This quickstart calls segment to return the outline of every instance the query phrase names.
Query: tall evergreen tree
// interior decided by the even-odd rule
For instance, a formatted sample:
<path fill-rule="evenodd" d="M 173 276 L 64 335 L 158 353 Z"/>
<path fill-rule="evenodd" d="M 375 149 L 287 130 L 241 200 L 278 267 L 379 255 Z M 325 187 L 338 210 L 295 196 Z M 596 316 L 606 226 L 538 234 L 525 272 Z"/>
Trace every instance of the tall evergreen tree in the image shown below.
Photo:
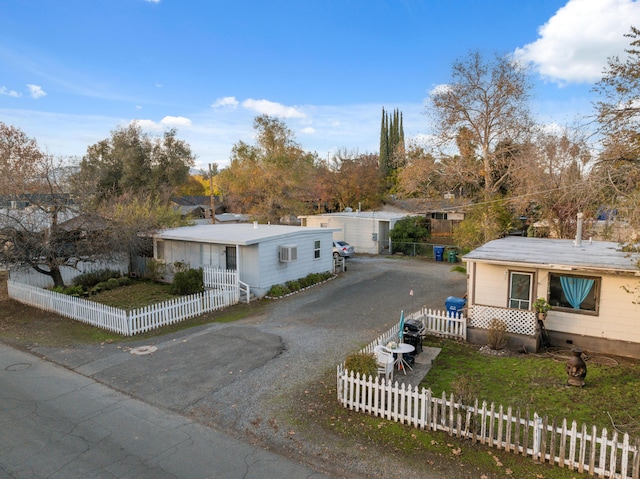
<path fill-rule="evenodd" d="M 383 108 L 381 125 L 379 161 L 382 174 L 386 177 L 390 187 L 394 186 L 398 168 L 403 166 L 403 162 L 405 147 L 402 113 L 396 108 L 391 115 Z"/>

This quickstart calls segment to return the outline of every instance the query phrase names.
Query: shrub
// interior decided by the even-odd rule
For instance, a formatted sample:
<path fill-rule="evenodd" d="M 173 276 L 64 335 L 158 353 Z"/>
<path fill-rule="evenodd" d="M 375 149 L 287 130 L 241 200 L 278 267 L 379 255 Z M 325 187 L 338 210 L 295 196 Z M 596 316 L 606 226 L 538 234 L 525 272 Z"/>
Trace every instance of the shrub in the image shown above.
<path fill-rule="evenodd" d="M 110 290 L 115 289 L 120 286 L 120 283 L 119 278 L 112 278 L 114 277 L 110 278 L 106 281 L 107 285 Z"/>
<path fill-rule="evenodd" d="M 145 266 L 145 270 L 144 275 L 146 278 L 156 282 L 160 279 L 165 269 L 165 265 L 161 262 L 154 259 L 150 259 Z"/>
<path fill-rule="evenodd" d="M 73 283 L 74 285 L 78 285 L 84 287 L 85 289 L 89 289 L 101 282 L 105 282 L 112 278 L 117 278 L 121 277 L 121 273 L 116 270 L 104 269 L 84 273 L 79 275 L 74 278 Z"/>
<path fill-rule="evenodd" d="M 301 289 L 301 286 L 299 281 L 297 280 L 293 280 L 285 283 L 287 287 L 291 292 L 295 292 Z"/>
<path fill-rule="evenodd" d="M 170 290 L 172 294 L 183 295 L 193 294 L 204 291 L 203 272 L 202 268 L 197 269 L 189 269 L 185 271 L 176 272 Z"/>
<path fill-rule="evenodd" d="M 86 290 L 80 285 L 74 285 L 76 286 L 62 287 L 58 286 L 51 289 L 52 291 L 67 295 L 79 297 L 87 294 Z"/>
<path fill-rule="evenodd" d="M 132 280 L 129 277 L 123 276 L 117 279 L 118 281 L 119 286 L 127 286 L 131 284 L 132 284 Z"/>
<path fill-rule="evenodd" d="M 465 405 L 473 405 L 475 401 L 479 396 L 480 390 L 479 383 L 471 377 L 462 373 L 451 382 L 451 391 L 459 402 Z"/>
<path fill-rule="evenodd" d="M 267 296 L 272 297 L 279 297 L 284 296 L 290 293 L 291 291 L 284 285 L 281 284 L 277 285 L 273 285 L 267 293 Z"/>
<path fill-rule="evenodd" d="M 358 352 L 350 355 L 345 359 L 345 369 L 350 372 L 357 373 L 366 377 L 371 376 L 375 378 L 377 375 L 377 365 L 375 356 L 371 353 Z"/>
<path fill-rule="evenodd" d="M 497 318 L 493 318 L 489 324 L 488 335 L 488 343 L 490 348 L 494 350 L 498 350 L 502 349 L 506 346 L 507 342 L 507 323 Z"/>

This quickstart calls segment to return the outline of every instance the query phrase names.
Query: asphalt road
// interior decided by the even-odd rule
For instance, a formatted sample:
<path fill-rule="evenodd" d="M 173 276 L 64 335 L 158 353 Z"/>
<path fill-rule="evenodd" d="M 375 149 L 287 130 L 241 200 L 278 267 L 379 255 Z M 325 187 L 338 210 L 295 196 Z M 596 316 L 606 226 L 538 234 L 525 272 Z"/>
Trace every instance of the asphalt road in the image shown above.
<path fill-rule="evenodd" d="M 254 441 L 288 451 L 287 456 L 295 461 L 303 461 L 333 477 L 373 477 L 360 458 L 344 458 L 339 466 L 312 447 L 313 437 L 292 429 L 290 425 L 277 423 L 293 394 L 335 367 L 349 354 L 367 344 L 399 321 L 401 311 L 409 313 L 423 306 L 444 310 L 446 296 L 462 296 L 466 289 L 465 275 L 451 271 L 452 264 L 377 257 L 363 257 L 348 260 L 348 270 L 334 280 L 287 298 L 270 303 L 260 314 L 227 324 L 216 323 L 135 343 L 89 345 L 58 349 L 35 347 L 32 351 L 83 376 L 83 380 L 104 384 L 97 396 L 111 397 L 118 391 L 123 394 L 118 400 L 127 404 L 126 395 L 168 412 L 165 419 L 179 422 L 191 418 L 233 435 L 237 439 Z M 139 347 L 155 349 L 153 353 L 144 355 L 130 354 Z M 155 464 L 134 459 L 134 464 L 151 466 Z M 279 477 L 308 477 L 304 475 L 283 474 Z"/>
<path fill-rule="evenodd" d="M 327 477 L 275 454 L 247 444 L 179 415 L 131 398 L 91 379 L 25 353 L 0 344 L 0 476 L 4 479 L 22 479 L 31 478 L 64 479 L 121 478 L 176 479 L 300 478 L 319 479 Z"/>

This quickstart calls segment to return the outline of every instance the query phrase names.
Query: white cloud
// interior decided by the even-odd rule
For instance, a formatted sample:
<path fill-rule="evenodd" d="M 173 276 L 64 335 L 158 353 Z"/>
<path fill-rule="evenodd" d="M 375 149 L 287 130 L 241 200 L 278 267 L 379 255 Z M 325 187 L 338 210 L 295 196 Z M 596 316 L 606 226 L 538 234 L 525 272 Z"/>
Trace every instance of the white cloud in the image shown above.
<path fill-rule="evenodd" d="M 143 130 L 158 131 L 162 131 L 168 128 L 179 128 L 184 127 L 188 128 L 192 125 L 192 121 L 190 119 L 183 117 L 169 116 L 165 116 L 160 122 L 156 122 L 152 120 L 146 119 L 138 120 L 134 120 L 130 123 L 136 122 Z"/>
<path fill-rule="evenodd" d="M 428 92 L 430 96 L 443 94 L 449 91 L 451 88 L 449 84 L 438 84 L 440 85 L 436 85 Z"/>
<path fill-rule="evenodd" d="M 228 97 L 223 97 L 216 99 L 214 103 L 210 106 L 213 108 L 228 108 L 235 109 L 239 103 L 234 96 L 226 96 Z"/>
<path fill-rule="evenodd" d="M 247 99 L 241 104 L 244 108 L 255 111 L 261 114 L 286 118 L 305 118 L 306 116 L 304 112 L 294 107 L 290 107 L 274 102 L 262 99 L 263 100 Z"/>
<path fill-rule="evenodd" d="M 46 96 L 47 94 L 40 86 L 32 84 L 27 84 L 27 86 L 30 92 L 30 96 L 35 99 L 37 99 Z"/>
<path fill-rule="evenodd" d="M 305 134 L 311 134 L 315 133 L 315 129 L 312 127 L 309 126 L 302 129 L 301 132 Z"/>
<path fill-rule="evenodd" d="M 12 97 L 20 97 L 23 95 L 22 94 L 14 90 L 10 90 L 3 86 L 1 87 L 0 88 L 0 95 L 4 95 Z"/>
<path fill-rule="evenodd" d="M 149 3 L 159 4 L 161 0 L 144 0 Z"/>
<path fill-rule="evenodd" d="M 617 55 L 622 56 L 629 45 L 629 39 L 622 35 L 629 33 L 631 24 L 640 17 L 640 2 L 633 0 L 569 0 L 567 4 L 556 12 L 539 30 L 539 38 L 534 42 L 517 49 L 514 53 L 515 59 L 531 64 L 543 77 L 556 82 L 594 82 L 600 79 L 608 57 Z"/>

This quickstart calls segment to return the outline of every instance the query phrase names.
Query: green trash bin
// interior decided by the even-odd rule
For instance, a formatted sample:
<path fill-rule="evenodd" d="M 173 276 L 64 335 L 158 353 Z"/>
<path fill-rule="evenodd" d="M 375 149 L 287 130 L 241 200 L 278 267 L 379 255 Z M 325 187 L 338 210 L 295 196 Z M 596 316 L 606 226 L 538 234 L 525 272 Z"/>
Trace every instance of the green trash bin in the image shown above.
<path fill-rule="evenodd" d="M 451 263 L 455 263 L 458 261 L 457 254 L 457 250 L 453 249 L 449 249 L 447 253 L 448 262 Z"/>

